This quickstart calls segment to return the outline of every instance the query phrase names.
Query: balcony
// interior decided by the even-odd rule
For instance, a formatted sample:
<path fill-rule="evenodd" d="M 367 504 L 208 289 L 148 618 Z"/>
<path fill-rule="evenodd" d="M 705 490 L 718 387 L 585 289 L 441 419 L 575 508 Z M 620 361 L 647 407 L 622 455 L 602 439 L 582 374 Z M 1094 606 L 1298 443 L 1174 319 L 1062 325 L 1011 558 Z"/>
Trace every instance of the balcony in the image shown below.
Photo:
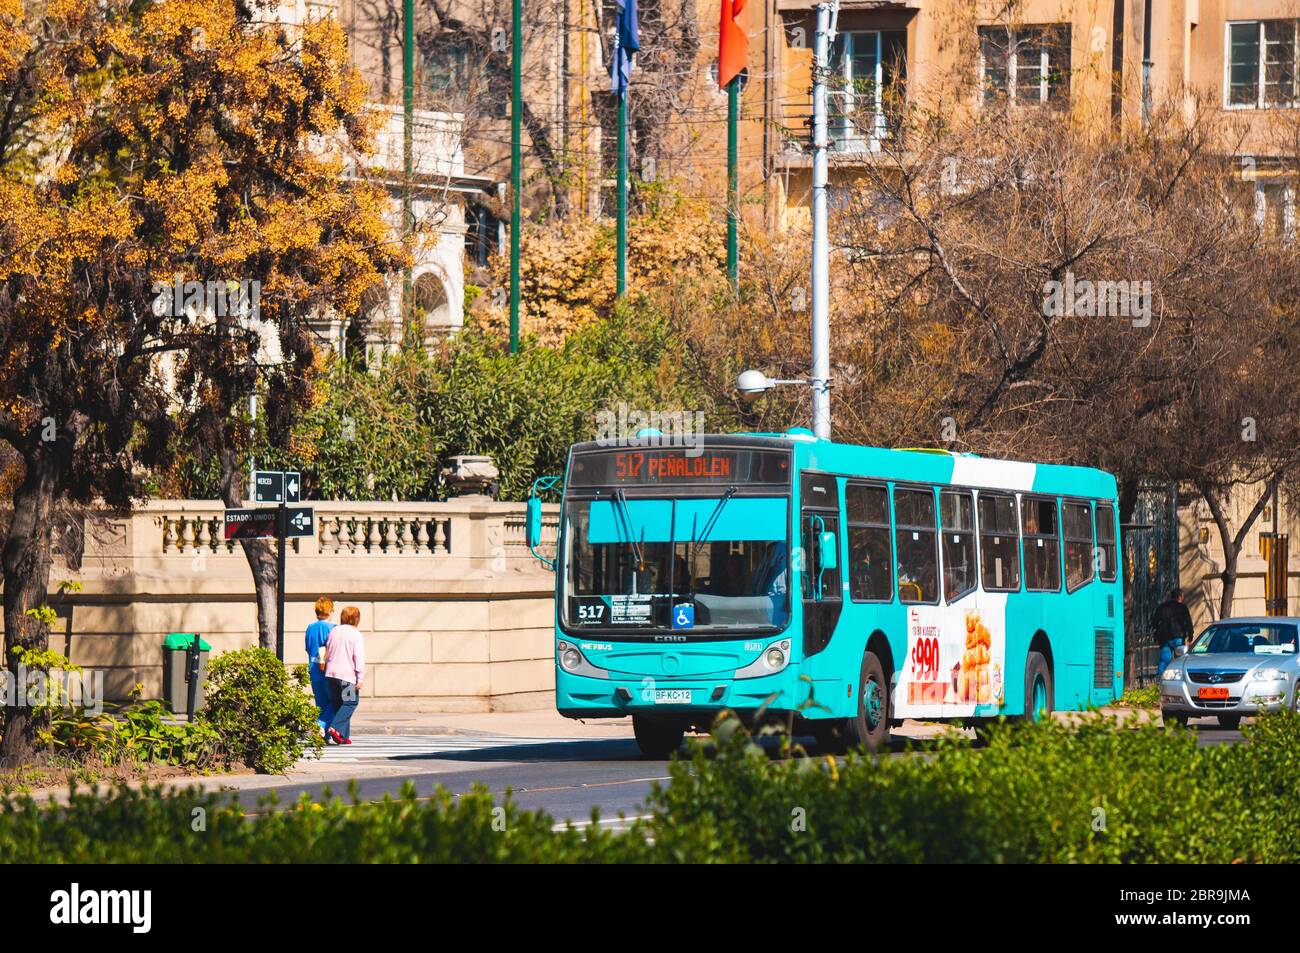
<path fill-rule="evenodd" d="M 925 9 L 929 0 L 840 0 L 840 12 L 918 11 Z M 776 9 L 778 13 L 814 10 L 821 0 L 777 0 Z"/>

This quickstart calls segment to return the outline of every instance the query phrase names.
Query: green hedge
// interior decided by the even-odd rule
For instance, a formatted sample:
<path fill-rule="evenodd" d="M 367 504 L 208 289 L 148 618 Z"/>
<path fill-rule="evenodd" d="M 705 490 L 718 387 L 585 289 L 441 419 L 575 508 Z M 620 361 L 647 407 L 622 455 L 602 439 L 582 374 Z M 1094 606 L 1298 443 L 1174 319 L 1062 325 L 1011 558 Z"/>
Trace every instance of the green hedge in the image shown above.
<path fill-rule="evenodd" d="M 402 798 L 360 805 L 342 801 L 244 813 L 221 794 L 119 790 L 109 796 L 77 791 L 66 806 L 37 804 L 26 798 L 10 799 L 0 810 L 0 854 L 12 862 L 599 862 L 708 861 L 995 862 L 1294 862 L 1300 859 L 1300 800 L 1292 794 L 1300 769 L 1300 718 L 1283 713 L 1248 728 L 1248 744 L 1197 747 L 1193 731 L 1122 727 L 1103 720 L 1072 729 L 1057 724 L 1006 728 L 979 750 L 960 740 L 944 741 L 903 756 L 771 759 L 731 722 L 718 726 L 716 751 L 702 750 L 671 767 L 671 780 L 651 797 L 651 817 L 626 834 L 594 829 L 554 833 L 550 816 L 494 800 L 485 789 L 457 799 L 444 792 L 420 801 L 410 789 Z"/>

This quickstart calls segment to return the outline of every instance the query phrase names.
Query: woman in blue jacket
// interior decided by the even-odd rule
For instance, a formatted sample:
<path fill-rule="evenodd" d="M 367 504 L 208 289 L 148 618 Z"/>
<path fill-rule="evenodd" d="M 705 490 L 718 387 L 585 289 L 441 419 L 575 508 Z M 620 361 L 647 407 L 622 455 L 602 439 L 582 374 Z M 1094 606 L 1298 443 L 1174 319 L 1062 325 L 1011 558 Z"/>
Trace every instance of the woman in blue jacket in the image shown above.
<path fill-rule="evenodd" d="M 335 609 L 331 598 L 321 596 L 315 603 L 316 622 L 306 628 L 306 650 L 311 685 L 315 701 L 319 710 L 318 725 L 323 735 L 332 722 L 335 712 L 332 696 L 324 671 L 326 647 L 329 635 L 334 625 L 329 619 Z"/>

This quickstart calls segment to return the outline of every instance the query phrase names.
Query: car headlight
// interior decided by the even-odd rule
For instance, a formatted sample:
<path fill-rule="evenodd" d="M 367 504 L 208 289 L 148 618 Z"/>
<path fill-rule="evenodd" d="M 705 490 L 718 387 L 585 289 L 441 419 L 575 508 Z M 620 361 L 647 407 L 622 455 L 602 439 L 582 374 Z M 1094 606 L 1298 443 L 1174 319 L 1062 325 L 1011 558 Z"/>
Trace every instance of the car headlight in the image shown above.
<path fill-rule="evenodd" d="M 578 668 L 582 664 L 583 658 L 580 652 L 573 645 L 562 641 L 558 643 L 557 652 L 561 666 L 568 671 L 572 671 Z"/>
<path fill-rule="evenodd" d="M 1182 669 L 1171 667 L 1164 670 L 1162 674 L 1162 680 L 1167 681 L 1177 681 L 1182 680 L 1183 676 Z"/>
<path fill-rule="evenodd" d="M 1255 671 L 1252 676 L 1252 681 L 1275 681 L 1285 679 L 1285 674 L 1282 670 L 1275 668 L 1262 668 Z"/>

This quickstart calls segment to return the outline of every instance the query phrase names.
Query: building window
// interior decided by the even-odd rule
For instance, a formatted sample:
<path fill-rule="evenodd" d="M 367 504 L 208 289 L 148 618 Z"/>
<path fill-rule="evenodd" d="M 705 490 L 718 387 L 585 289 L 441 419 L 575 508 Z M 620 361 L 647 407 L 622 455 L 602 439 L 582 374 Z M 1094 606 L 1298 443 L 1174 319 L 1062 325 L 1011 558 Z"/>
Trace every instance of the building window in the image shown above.
<path fill-rule="evenodd" d="M 905 75 L 906 31 L 849 31 L 837 34 L 832 54 L 828 95 L 831 149 L 845 153 L 877 152 L 882 141 L 897 128 L 890 118 L 898 104 Z"/>
<path fill-rule="evenodd" d="M 986 101 L 1046 102 L 1061 103 L 1068 101 L 1071 63 L 1071 29 L 1069 23 L 1022 27 L 1018 29 L 1002 26 L 981 27 L 979 31 L 982 98 Z"/>
<path fill-rule="evenodd" d="M 466 231 L 465 240 L 467 261 L 474 267 L 486 267 L 491 256 L 498 252 L 501 224 L 487 206 L 473 201 L 466 206 Z"/>
<path fill-rule="evenodd" d="M 1256 223 L 1266 239 L 1288 241 L 1294 236 L 1295 224 L 1295 193 L 1292 185 L 1285 182 L 1259 180 L 1255 181 L 1255 217 Z"/>
<path fill-rule="evenodd" d="M 470 81 L 471 52 L 469 42 L 463 39 L 441 38 L 426 55 L 424 61 L 424 72 L 427 86 L 432 93 L 445 97 L 455 98 L 467 92 Z"/>
<path fill-rule="evenodd" d="M 1293 19 L 1232 22 L 1227 25 L 1227 61 L 1225 65 L 1226 101 L 1230 107 L 1255 108 L 1295 106 L 1300 98 L 1300 89 L 1297 84 L 1297 38 L 1300 21 Z"/>

